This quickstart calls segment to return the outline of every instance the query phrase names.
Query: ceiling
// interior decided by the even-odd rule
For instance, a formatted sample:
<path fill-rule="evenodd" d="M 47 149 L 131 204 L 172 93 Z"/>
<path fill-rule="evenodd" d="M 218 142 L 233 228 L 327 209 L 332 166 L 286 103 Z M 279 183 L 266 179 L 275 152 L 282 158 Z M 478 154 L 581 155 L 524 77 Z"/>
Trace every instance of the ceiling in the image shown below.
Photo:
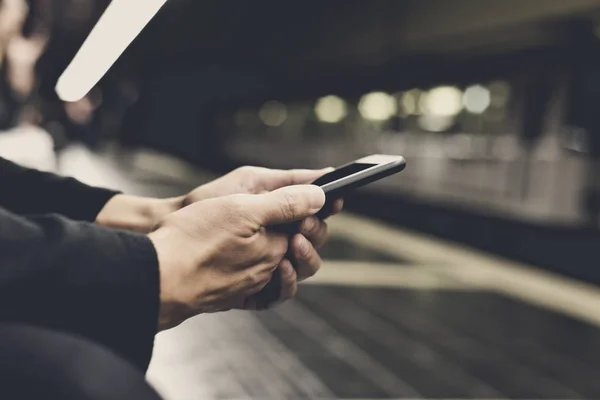
<path fill-rule="evenodd" d="M 578 17 L 600 8 L 600 0 L 375 0 L 310 0 L 296 1 L 262 0 L 253 1 L 239 0 L 171 0 L 142 34 L 131 50 L 131 54 L 141 59 L 165 60 L 169 64 L 179 57 L 200 62 L 227 62 L 259 65 L 274 69 L 284 68 L 296 72 L 309 72 L 341 67 L 378 65 L 396 59 L 415 55 L 464 50 L 513 46 L 525 46 L 554 40 L 555 28 L 553 21 Z"/>
<path fill-rule="evenodd" d="M 297 1 L 265 0 L 169 0 L 110 72 L 117 75 L 125 69 L 137 75 L 160 75 L 165 69 L 170 74 L 197 70 L 212 65 L 259 73 L 279 82 L 302 87 L 305 81 L 325 79 L 329 81 L 355 79 L 363 74 L 400 65 L 412 65 L 422 59 L 442 61 L 456 56 L 497 52 L 556 44 L 568 36 L 569 21 L 589 19 L 600 9 L 600 0 L 309 0 Z M 95 17 L 78 31 L 62 29 L 54 43 L 54 52 L 61 55 L 55 64 L 56 76 L 64 68 L 109 0 L 91 0 L 96 4 Z"/>

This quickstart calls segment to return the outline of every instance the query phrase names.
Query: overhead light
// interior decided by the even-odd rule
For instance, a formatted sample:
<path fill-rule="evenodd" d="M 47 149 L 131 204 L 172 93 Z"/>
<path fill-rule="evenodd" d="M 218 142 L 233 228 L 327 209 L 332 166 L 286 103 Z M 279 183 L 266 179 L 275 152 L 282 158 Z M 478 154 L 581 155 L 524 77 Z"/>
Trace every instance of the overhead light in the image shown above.
<path fill-rule="evenodd" d="M 491 97 L 489 89 L 486 88 L 480 85 L 474 85 L 467 88 L 464 93 L 463 98 L 463 103 L 466 110 L 474 114 L 481 114 L 487 110 L 491 103 Z"/>
<path fill-rule="evenodd" d="M 363 118 L 374 121 L 385 121 L 397 113 L 397 104 L 393 97 L 384 92 L 373 92 L 363 96 L 360 101 L 358 107 L 359 111 Z"/>
<path fill-rule="evenodd" d="M 413 89 L 402 93 L 399 99 L 399 104 L 401 109 L 401 113 L 406 116 L 411 115 L 417 115 L 421 113 L 421 110 L 419 105 L 422 95 L 422 91 L 418 89 Z"/>
<path fill-rule="evenodd" d="M 329 95 L 318 100 L 315 106 L 315 113 L 319 121 L 330 123 L 337 123 L 343 119 L 347 114 L 347 108 L 346 104 L 344 100 L 338 97 L 333 95 Z"/>
<path fill-rule="evenodd" d="M 284 104 L 276 101 L 269 101 L 262 106 L 259 112 L 259 115 L 264 124 L 269 126 L 276 127 L 281 125 L 287 118 L 287 110 Z"/>
<path fill-rule="evenodd" d="M 456 116 L 463 109 L 462 98 L 462 91 L 456 87 L 448 86 L 441 86 L 431 89 L 428 93 L 424 102 L 424 108 L 423 112 L 433 116 L 448 117 Z"/>
<path fill-rule="evenodd" d="M 58 80 L 55 90 L 62 101 L 76 101 L 82 99 L 105 74 L 147 24 L 168 0 L 112 0 L 72 61 Z"/>

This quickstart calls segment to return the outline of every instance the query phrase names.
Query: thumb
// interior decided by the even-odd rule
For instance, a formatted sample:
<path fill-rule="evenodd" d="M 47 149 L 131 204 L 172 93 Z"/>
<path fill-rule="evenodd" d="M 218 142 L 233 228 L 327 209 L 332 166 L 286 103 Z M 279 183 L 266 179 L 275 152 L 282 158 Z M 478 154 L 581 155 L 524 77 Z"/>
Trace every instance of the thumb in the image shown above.
<path fill-rule="evenodd" d="M 299 185 L 284 187 L 268 193 L 253 196 L 253 203 L 250 212 L 257 217 L 259 223 L 263 226 L 282 224 L 290 222 L 299 221 L 310 216 L 314 215 L 324 206 L 325 200 L 325 195 L 322 189 L 314 185 Z"/>
<path fill-rule="evenodd" d="M 335 168 L 326 168 L 318 170 L 302 169 L 282 170 L 272 169 L 266 170 L 263 177 L 265 189 L 269 191 L 277 189 L 285 186 L 309 184 L 325 174 L 331 172 Z"/>

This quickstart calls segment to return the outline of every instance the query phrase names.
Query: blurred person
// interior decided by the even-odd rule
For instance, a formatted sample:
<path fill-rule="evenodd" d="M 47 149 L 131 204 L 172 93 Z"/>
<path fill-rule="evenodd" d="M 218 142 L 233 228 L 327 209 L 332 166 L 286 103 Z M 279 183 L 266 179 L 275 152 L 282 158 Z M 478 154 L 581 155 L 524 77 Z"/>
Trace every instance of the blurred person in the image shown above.
<path fill-rule="evenodd" d="M 45 49 L 48 39 L 48 24 L 43 18 L 39 18 L 39 5 L 43 5 L 48 0 L 1 0 L 0 5 L 0 52 L 2 57 L 0 91 L 4 107 L 0 106 L 1 113 L 0 118 L 0 128 L 5 130 L 24 123 L 38 125 L 40 121 L 40 116 L 36 102 L 36 94 L 39 81 L 34 67 Z"/>
<path fill-rule="evenodd" d="M 36 81 L 34 67 L 37 60 L 42 53 L 46 43 L 46 38 L 43 36 L 35 36 L 27 38 L 19 34 L 15 34 L 10 40 L 6 49 L 7 76 L 13 92 L 19 102 L 23 103 L 34 90 Z"/>
<path fill-rule="evenodd" d="M 76 104 L 66 104 L 59 99 L 55 92 L 54 87 L 58 78 L 67 66 L 102 12 L 110 2 L 109 0 L 29 0 L 35 10 L 31 19 L 48 32 L 48 40 L 43 52 L 37 60 L 34 68 L 38 83 L 36 87 L 35 100 L 40 109 L 41 115 L 41 125 L 53 136 L 57 153 L 70 142 L 79 141 L 90 147 L 94 147 L 98 141 L 97 121 L 98 105 L 93 98 L 86 98 Z M 102 89 L 106 85 L 113 82 L 101 82 L 97 89 Z"/>
<path fill-rule="evenodd" d="M 2 54 L 4 54 L 7 44 L 13 36 L 19 32 L 26 17 L 28 9 L 25 0 L 0 0 L 0 49 Z"/>
<path fill-rule="evenodd" d="M 18 107 L 18 102 L 14 95 L 10 82 L 9 72 L 7 66 L 8 62 L 7 51 L 12 38 L 18 33 L 26 16 L 27 8 L 24 0 L 0 0 L 0 130 L 6 129 L 14 125 Z"/>
<path fill-rule="evenodd" d="M 15 398 L 40 398 L 149 399 L 158 397 L 144 382 L 141 372 L 149 365 L 155 333 L 175 326 L 194 315 L 237 309 L 261 309 L 259 294 L 277 270 L 281 278 L 280 301 L 296 296 L 297 282 L 316 274 L 321 262 L 317 250 L 327 240 L 327 224 L 314 216 L 324 206 L 325 196 L 320 188 L 307 184 L 329 170 L 275 170 L 253 167 L 242 167 L 183 196 L 166 199 L 137 197 L 85 185 L 76 180 L 22 167 L 0 158 L 0 370 L 2 393 L 15 393 Z M 273 226 L 301 221 L 295 234 L 287 234 Z M 342 204 L 340 199 L 332 206 L 331 215 L 341 211 Z"/>

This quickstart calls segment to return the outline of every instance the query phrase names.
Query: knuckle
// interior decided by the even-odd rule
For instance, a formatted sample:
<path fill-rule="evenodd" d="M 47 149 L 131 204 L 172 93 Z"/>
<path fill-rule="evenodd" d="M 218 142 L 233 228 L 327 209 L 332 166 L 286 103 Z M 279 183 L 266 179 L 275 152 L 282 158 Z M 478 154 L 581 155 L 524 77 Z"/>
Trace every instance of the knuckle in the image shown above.
<path fill-rule="evenodd" d="M 241 177 L 246 178 L 247 178 L 255 174 L 256 170 L 256 167 L 250 166 L 244 166 L 237 168 L 234 172 Z"/>
<path fill-rule="evenodd" d="M 215 211 L 216 211 L 215 216 L 218 220 L 217 224 L 224 224 L 232 229 L 235 227 L 239 228 L 244 225 L 239 222 L 247 218 L 247 217 L 244 205 L 244 198 L 240 195 L 231 195 L 224 198 Z"/>
<path fill-rule="evenodd" d="M 252 287 L 261 285 L 267 282 L 263 274 L 256 272 L 247 272 L 245 277 L 245 281 L 247 285 L 247 286 Z"/>
<path fill-rule="evenodd" d="M 268 253 L 268 249 L 265 244 L 265 240 L 261 237 L 261 231 L 260 229 L 256 231 L 249 230 L 245 232 L 242 239 L 243 241 L 240 250 L 243 246 L 243 251 L 248 261 L 256 263 L 264 261 L 267 257 Z"/>
<path fill-rule="evenodd" d="M 316 231 L 319 231 L 320 227 L 319 225 L 319 221 L 314 217 L 309 217 L 304 220 L 302 226 L 302 232 L 306 233 L 307 234 L 311 234 Z"/>
<path fill-rule="evenodd" d="M 276 264 L 280 262 L 284 258 L 287 251 L 287 243 L 281 243 L 281 241 L 271 238 L 262 246 L 262 251 L 263 259 L 270 263 Z"/>
<path fill-rule="evenodd" d="M 277 252 L 278 256 L 281 255 L 282 259 L 288 251 L 289 247 L 289 241 L 287 237 L 281 237 L 283 238 L 279 239 L 277 245 L 273 247 L 277 247 Z"/>
<path fill-rule="evenodd" d="M 288 249 L 281 246 L 276 247 L 272 246 L 274 247 L 271 251 L 270 256 L 269 258 L 275 262 L 279 262 L 285 257 L 287 250 Z"/>
<path fill-rule="evenodd" d="M 284 195 L 282 207 L 282 211 L 285 219 L 292 221 L 297 219 L 298 212 L 296 200 L 292 194 L 288 192 L 284 192 Z"/>
<path fill-rule="evenodd" d="M 241 215 L 245 215 L 247 213 L 248 195 L 240 194 L 237 194 L 228 196 L 226 205 L 230 213 L 232 213 L 237 216 Z"/>
<path fill-rule="evenodd" d="M 242 208 L 242 195 L 236 194 L 228 196 L 225 198 L 223 198 L 224 204 L 224 206 L 228 208 L 230 210 L 237 210 L 241 208 Z"/>
<path fill-rule="evenodd" d="M 263 244 L 261 238 L 261 229 L 253 233 L 249 231 L 247 235 L 241 237 L 240 247 L 245 248 L 250 254 L 254 255 L 258 255 L 259 259 L 263 251 Z"/>

